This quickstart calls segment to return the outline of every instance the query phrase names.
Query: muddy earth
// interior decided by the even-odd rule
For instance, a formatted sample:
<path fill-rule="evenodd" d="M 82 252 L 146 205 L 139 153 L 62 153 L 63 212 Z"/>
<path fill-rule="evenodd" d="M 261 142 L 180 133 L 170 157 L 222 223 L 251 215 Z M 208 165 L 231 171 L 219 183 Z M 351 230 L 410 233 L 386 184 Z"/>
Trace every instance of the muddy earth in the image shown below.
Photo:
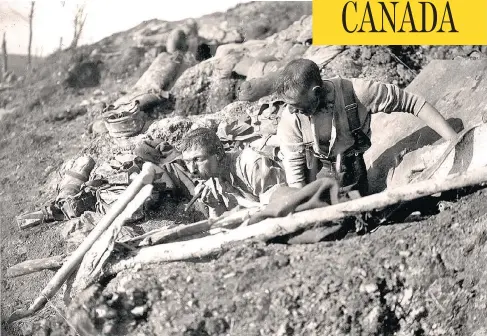
<path fill-rule="evenodd" d="M 450 195 L 449 209 L 420 220 L 381 227 L 375 232 L 361 236 L 352 235 L 343 240 L 310 245 L 293 246 L 248 242 L 229 247 L 221 254 L 210 259 L 160 265 L 123 272 L 88 289 L 66 309 L 61 289 L 37 315 L 9 324 L 4 321 L 17 309 L 28 307 L 55 273 L 48 270 L 16 278 L 5 278 L 6 268 L 23 261 L 66 253 L 66 243 L 61 236 L 62 223 L 51 223 L 20 231 L 14 216 L 37 209 L 54 198 L 64 162 L 81 154 L 91 154 L 98 162 L 133 148 L 133 141 L 117 141 L 97 131 L 94 122 L 100 118 L 101 106 L 122 97 L 148 68 L 158 51 L 154 46 L 135 44 L 133 37 L 141 32 L 154 31 L 153 24 L 165 35 L 173 23 L 145 22 L 129 31 L 116 34 L 96 44 L 51 55 L 12 89 L 0 89 L 0 163 L 1 301 L 2 335 L 77 335 L 70 324 L 84 325 L 96 334 L 119 335 L 463 335 L 486 335 L 487 284 L 485 279 L 487 228 L 486 190 L 478 190 L 458 198 Z M 348 47 L 322 68 L 323 73 L 375 79 L 406 87 L 432 59 L 486 58 L 487 48 L 479 46 L 393 46 L 362 47 Z M 219 44 L 267 38 L 286 29 L 295 21 L 311 13 L 311 3 L 257 3 L 238 6 L 226 13 L 218 13 L 198 19 L 209 39 L 213 33 Z M 72 64 L 93 55 L 102 55 L 100 83 L 95 87 L 72 87 L 65 85 L 66 73 Z M 138 224 L 144 231 L 172 223 L 190 223 L 199 218 L 197 214 L 181 215 L 182 206 L 166 199 L 159 210 Z M 167 140 L 177 140 L 191 124 L 190 118 L 179 118 L 167 132 Z M 169 123 L 169 115 L 154 115 L 152 122 Z M 261 13 L 266 19 L 254 24 Z M 239 35 L 233 40 L 228 40 L 236 30 Z M 235 78 L 237 84 L 245 78 Z"/>

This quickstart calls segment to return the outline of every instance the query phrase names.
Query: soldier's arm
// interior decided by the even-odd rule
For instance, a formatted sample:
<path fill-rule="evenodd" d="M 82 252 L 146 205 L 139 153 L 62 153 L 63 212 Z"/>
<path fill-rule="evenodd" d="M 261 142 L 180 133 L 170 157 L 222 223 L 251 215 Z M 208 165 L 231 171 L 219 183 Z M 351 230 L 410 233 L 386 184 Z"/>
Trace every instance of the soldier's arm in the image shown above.
<path fill-rule="evenodd" d="M 285 108 L 278 126 L 277 133 L 281 146 L 281 151 L 283 155 L 283 163 L 287 184 L 292 187 L 302 188 L 305 184 L 306 168 L 306 160 L 305 147 L 303 141 L 303 137 L 298 118 L 289 112 L 288 108 Z"/>
<path fill-rule="evenodd" d="M 422 97 L 402 89 L 395 85 L 382 83 L 374 81 L 359 79 L 353 79 L 352 82 L 357 97 L 367 109 L 369 113 L 373 113 L 382 112 L 386 113 L 397 112 L 404 112 L 413 114 L 422 120 L 430 127 L 446 140 L 450 140 L 456 136 L 456 133 L 446 121 L 436 108 L 429 103 Z"/>
<path fill-rule="evenodd" d="M 427 102 L 426 102 L 420 110 L 417 115 L 417 117 L 424 121 L 426 125 L 427 125 L 431 128 L 443 138 L 446 140 L 451 140 L 456 138 L 457 134 L 453 128 L 449 125 L 445 119 L 434 106 Z"/>
<path fill-rule="evenodd" d="M 254 194 L 259 197 L 273 187 L 273 186 L 286 183 L 286 179 L 285 174 L 282 168 L 278 166 L 278 164 L 271 159 L 262 155 L 254 164 L 251 175 L 250 181 Z"/>

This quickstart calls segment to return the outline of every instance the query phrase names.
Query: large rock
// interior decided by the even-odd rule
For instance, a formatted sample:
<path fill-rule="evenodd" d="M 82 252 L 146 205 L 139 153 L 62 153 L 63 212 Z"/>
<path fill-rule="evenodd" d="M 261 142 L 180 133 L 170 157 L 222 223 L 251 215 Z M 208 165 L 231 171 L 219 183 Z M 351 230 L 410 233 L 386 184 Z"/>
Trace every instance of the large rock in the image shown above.
<path fill-rule="evenodd" d="M 237 53 L 233 53 L 217 58 L 212 58 L 202 62 L 188 69 L 178 78 L 171 91 L 172 96 L 175 98 L 175 113 L 178 115 L 192 115 L 210 113 L 218 111 L 235 100 L 236 92 L 236 88 L 240 82 L 234 75 L 233 69 L 242 56 Z"/>
<path fill-rule="evenodd" d="M 249 80 L 263 77 L 271 73 L 273 73 L 282 68 L 284 64 L 276 59 L 270 59 L 267 61 L 262 61 L 256 60 L 248 67 L 247 72 L 246 79 Z"/>
<path fill-rule="evenodd" d="M 312 38 L 311 28 L 312 22 L 312 15 L 306 15 L 297 20 L 291 24 L 288 28 L 281 31 L 273 35 L 268 37 L 266 40 L 270 42 L 275 42 L 279 43 L 285 41 L 293 41 L 296 43 L 304 43 Z"/>
<path fill-rule="evenodd" d="M 243 60 L 238 64 L 234 70 L 240 75 L 247 77 L 248 80 L 265 76 L 284 67 L 291 60 L 302 57 L 309 48 L 302 40 L 304 35 L 311 37 L 311 16 L 303 16 L 301 19 L 295 22 L 288 28 L 269 37 L 264 40 L 258 41 L 251 40 L 245 42 L 239 46 L 235 45 L 231 46 L 222 46 L 217 50 L 217 54 L 224 54 L 233 51 L 246 54 Z"/>
<path fill-rule="evenodd" d="M 210 43 L 215 44 L 238 43 L 243 42 L 244 38 L 240 32 L 235 28 L 229 28 L 225 21 L 218 26 L 213 25 L 215 24 L 207 25 L 201 25 L 199 34 L 206 40 Z"/>
<path fill-rule="evenodd" d="M 485 74 L 487 67 L 487 60 L 456 60 L 452 61 L 432 61 L 415 79 L 407 88 L 408 91 L 421 95 L 438 109 L 454 128 L 458 130 L 463 127 L 468 127 L 481 123 L 483 114 L 487 112 L 487 78 Z M 387 172 L 394 165 L 395 157 L 402 151 L 406 149 L 415 149 L 432 144 L 439 140 L 440 136 L 428 127 L 419 119 L 409 114 L 397 113 L 391 115 L 383 114 L 374 115 L 372 119 L 372 147 L 364 156 L 369 169 L 369 178 L 372 191 L 379 191 L 385 189 Z"/>
<path fill-rule="evenodd" d="M 312 60 L 321 67 L 325 66 L 338 55 L 346 49 L 344 46 L 311 46 L 311 16 L 304 16 L 286 29 L 260 41 L 256 40 L 247 41 L 241 44 L 232 44 L 220 46 L 216 52 L 216 56 L 222 56 L 231 53 L 238 53 L 243 55 L 240 61 L 235 66 L 234 71 L 249 80 L 265 77 L 270 74 L 279 71 L 291 61 L 298 58 L 304 58 Z M 271 88 L 269 87 L 262 91 L 268 92 Z M 245 94 L 242 96 L 250 96 L 250 94 Z M 260 82 L 257 86 L 261 87 Z"/>
<path fill-rule="evenodd" d="M 265 40 L 250 40 L 243 43 L 232 43 L 221 45 L 216 49 L 215 57 L 222 57 L 229 54 L 237 52 L 240 53 L 244 53 L 248 56 L 252 56 L 256 53 L 260 52 L 264 48 L 266 47 L 267 43 Z"/>
<path fill-rule="evenodd" d="M 316 63 L 320 66 L 320 68 L 326 65 L 339 54 L 347 48 L 343 46 L 310 46 L 304 53 L 302 56 L 303 58 L 311 60 Z"/>
<path fill-rule="evenodd" d="M 443 162 L 433 174 L 431 178 L 443 178 L 450 174 L 467 172 L 487 165 L 487 155 L 485 155 L 487 148 L 487 123 L 474 128 L 466 134 L 458 144 L 450 152 L 446 157 Z M 434 166 L 436 162 L 442 158 L 449 144 L 448 142 L 442 142 L 441 144 L 426 146 L 405 154 L 404 157 L 400 158 L 400 163 L 390 171 L 387 183 L 388 188 L 392 188 L 402 186 L 407 184 L 417 177 L 430 167 Z"/>

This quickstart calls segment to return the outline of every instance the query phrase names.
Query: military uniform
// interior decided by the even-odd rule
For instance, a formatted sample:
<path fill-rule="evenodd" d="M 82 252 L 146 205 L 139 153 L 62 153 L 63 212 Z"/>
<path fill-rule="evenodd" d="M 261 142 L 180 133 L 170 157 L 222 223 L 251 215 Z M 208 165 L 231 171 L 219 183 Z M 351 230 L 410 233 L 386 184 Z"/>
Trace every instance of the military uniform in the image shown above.
<path fill-rule="evenodd" d="M 360 79 L 343 79 L 338 76 L 327 80 L 334 88 L 335 95 L 333 103 L 328 107 L 323 107 L 311 116 L 300 113 L 291 113 L 290 106 L 284 108 L 277 132 L 280 139 L 284 167 L 288 184 L 302 182 L 309 183 L 318 177 L 327 176 L 334 176 L 340 181 L 342 186 L 349 186 L 353 189 L 360 191 L 362 195 L 368 193 L 368 185 L 365 164 L 363 160 L 363 153 L 370 145 L 370 131 L 371 115 L 378 112 L 390 113 L 395 112 L 404 112 L 417 115 L 426 102 L 424 98 L 401 89 L 395 85 Z"/>

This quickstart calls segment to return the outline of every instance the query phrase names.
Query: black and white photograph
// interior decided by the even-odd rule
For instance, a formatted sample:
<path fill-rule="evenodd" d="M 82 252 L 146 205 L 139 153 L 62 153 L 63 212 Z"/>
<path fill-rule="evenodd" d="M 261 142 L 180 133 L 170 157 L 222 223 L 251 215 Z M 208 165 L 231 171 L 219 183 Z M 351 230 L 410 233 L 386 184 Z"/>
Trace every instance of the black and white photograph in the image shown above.
<path fill-rule="evenodd" d="M 0 138 L 1 336 L 96 336 L 100 335 L 211 336 L 316 336 L 339 335 L 370 336 L 487 336 L 487 41 L 482 45 L 402 45 L 400 31 L 395 45 L 348 44 L 318 45 L 315 25 L 327 17 L 316 16 L 317 3 L 331 0 L 300 1 L 0 0 Z M 399 13 L 395 23 L 414 27 L 413 18 Z M 376 27 L 365 15 L 356 27 Z M 393 24 L 384 4 L 382 10 Z"/>

